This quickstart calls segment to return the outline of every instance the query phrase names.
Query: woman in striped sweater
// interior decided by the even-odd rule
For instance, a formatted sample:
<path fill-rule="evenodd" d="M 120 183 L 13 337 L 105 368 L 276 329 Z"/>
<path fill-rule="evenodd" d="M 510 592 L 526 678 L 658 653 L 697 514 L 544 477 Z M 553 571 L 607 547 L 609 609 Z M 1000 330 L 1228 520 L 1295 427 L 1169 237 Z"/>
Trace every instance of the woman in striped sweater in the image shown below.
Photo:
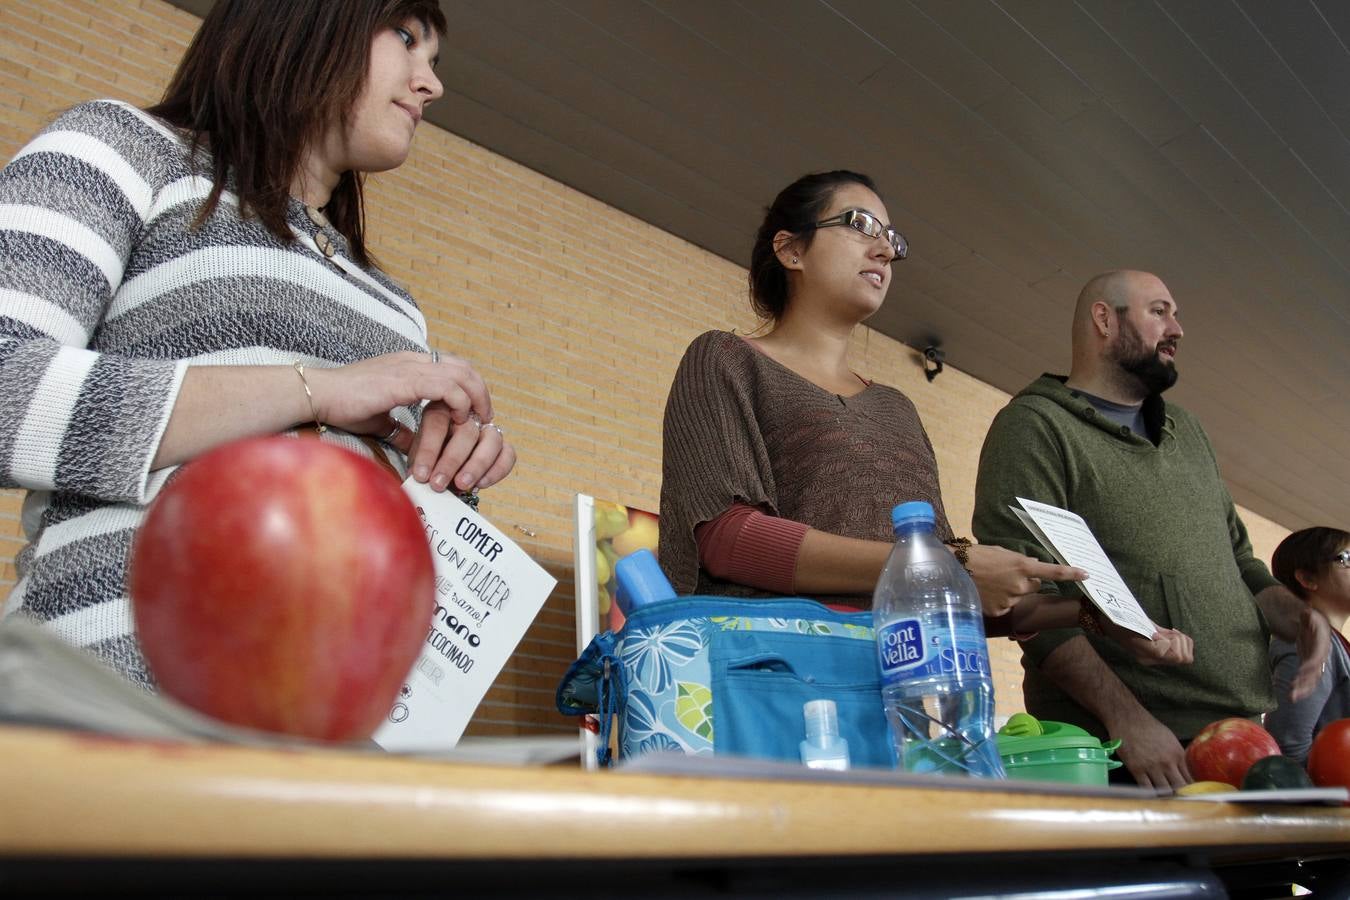
<path fill-rule="evenodd" d="M 434 0 L 218 0 L 192 42 L 161 103 L 147 111 L 109 100 L 71 108 L 21 150 L 0 173 L 0 486 L 27 488 L 22 519 L 29 542 L 18 556 L 19 579 L 2 613 L 23 613 L 101 657 L 132 681 L 152 686 L 135 640 L 124 582 L 132 531 L 174 467 L 230 439 L 325 425 L 324 439 L 384 461 L 439 489 L 465 491 L 494 484 L 510 473 L 516 455 L 495 424 L 487 386 L 466 360 L 429 351 L 427 326 L 413 299 L 375 266 L 364 241 L 362 175 L 402 164 L 425 105 L 443 93 L 433 69 L 446 20 Z"/>

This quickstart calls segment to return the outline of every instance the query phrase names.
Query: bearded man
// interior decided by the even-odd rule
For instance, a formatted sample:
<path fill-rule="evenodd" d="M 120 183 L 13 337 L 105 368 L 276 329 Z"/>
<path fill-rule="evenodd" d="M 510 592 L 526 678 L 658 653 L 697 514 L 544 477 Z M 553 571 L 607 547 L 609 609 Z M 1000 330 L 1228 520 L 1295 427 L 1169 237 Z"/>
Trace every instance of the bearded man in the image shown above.
<path fill-rule="evenodd" d="M 1246 529 L 1222 480 L 1213 449 L 1195 417 L 1160 396 L 1178 380 L 1175 359 L 1183 333 L 1175 300 L 1157 275 L 1124 269 L 1095 276 L 1079 294 L 1072 326 L 1072 367 L 1068 376 L 1043 375 L 1010 401 L 994 420 L 981 452 L 973 526 L 977 539 L 1048 560 L 1049 556 L 1008 508 L 1019 496 L 1068 509 L 1083 517 L 1148 615 L 1160 626 L 1179 629 L 1194 640 L 1194 664 L 1170 669 L 1146 666 L 1093 633 L 1093 612 L 1086 602 L 1082 630 L 1046 631 L 1023 643 L 1024 693 L 1028 711 L 1039 718 L 1076 724 L 1104 739 L 1121 739 L 1119 756 L 1139 785 L 1178 788 L 1190 781 L 1183 747 L 1206 723 L 1232 716 L 1256 718 L 1274 705 L 1267 649 L 1271 632 L 1298 644 L 1303 663 L 1294 686 L 1295 697 L 1312 689 L 1330 647 L 1330 625 L 1275 580 L 1265 565 L 1254 557 Z M 1050 592 L 1078 593 L 1076 584 L 1045 585 Z"/>

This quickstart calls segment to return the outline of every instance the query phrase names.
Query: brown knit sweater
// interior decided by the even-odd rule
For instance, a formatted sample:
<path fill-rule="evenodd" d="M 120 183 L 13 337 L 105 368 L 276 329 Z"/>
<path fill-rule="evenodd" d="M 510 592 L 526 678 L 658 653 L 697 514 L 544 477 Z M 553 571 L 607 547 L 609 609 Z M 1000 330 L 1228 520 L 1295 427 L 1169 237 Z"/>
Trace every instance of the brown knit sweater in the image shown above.
<path fill-rule="evenodd" d="M 934 505 L 937 536 L 944 541 L 952 537 L 941 500 L 935 456 L 913 403 L 896 389 L 874 383 L 852 397 L 840 397 L 806 380 L 731 333 L 715 331 L 702 334 L 688 348 L 676 374 L 666 405 L 663 438 L 663 477 L 660 512 L 660 561 L 677 592 L 746 597 L 771 596 L 756 588 L 716 580 L 699 567 L 694 527 L 714 518 L 738 501 L 825 532 L 861 539 L 893 542 L 889 511 L 899 502 L 921 499 Z M 819 599 L 871 607 L 871 596 L 832 596 Z"/>

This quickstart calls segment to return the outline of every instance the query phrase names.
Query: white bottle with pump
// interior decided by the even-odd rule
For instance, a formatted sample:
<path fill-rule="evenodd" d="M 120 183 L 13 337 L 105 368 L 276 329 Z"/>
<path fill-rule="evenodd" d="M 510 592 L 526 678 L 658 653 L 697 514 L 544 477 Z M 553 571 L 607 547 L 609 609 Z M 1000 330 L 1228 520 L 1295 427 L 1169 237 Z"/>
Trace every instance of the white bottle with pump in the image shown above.
<path fill-rule="evenodd" d="M 808 768 L 838 770 L 848 770 L 850 762 L 847 741 L 839 735 L 836 704 L 833 700 L 817 699 L 803 704 L 806 739 L 800 742 L 800 752 L 802 761 Z"/>

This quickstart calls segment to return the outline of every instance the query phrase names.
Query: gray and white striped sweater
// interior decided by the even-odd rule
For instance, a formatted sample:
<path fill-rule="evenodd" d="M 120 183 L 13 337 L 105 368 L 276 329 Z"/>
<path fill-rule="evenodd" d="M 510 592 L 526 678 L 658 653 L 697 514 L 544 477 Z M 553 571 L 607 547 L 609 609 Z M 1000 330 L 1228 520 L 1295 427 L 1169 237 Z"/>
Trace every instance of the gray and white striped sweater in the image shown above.
<path fill-rule="evenodd" d="M 94 652 L 132 681 L 152 686 L 136 643 L 124 581 L 131 539 L 145 509 L 172 470 L 149 470 L 188 365 L 341 365 L 390 352 L 427 348 L 426 322 L 411 298 L 378 270 L 360 269 L 346 257 L 347 243 L 333 228 L 324 229 L 338 251 L 332 262 L 313 243 L 318 230 L 295 200 L 287 218 L 300 239 L 288 248 L 254 218 L 242 219 L 228 190 L 213 215 L 199 229 L 190 227 L 212 184 L 190 168 L 184 138 L 164 123 L 120 101 L 94 101 L 73 108 L 38 135 L 0 171 L 0 486 L 27 488 L 23 517 L 28 543 L 17 559 L 19 577 L 2 614 L 25 613 L 72 643 Z M 355 437 L 331 430 L 324 437 L 369 456 L 371 451 Z M 401 467 L 404 460 L 389 449 L 390 460 Z"/>

